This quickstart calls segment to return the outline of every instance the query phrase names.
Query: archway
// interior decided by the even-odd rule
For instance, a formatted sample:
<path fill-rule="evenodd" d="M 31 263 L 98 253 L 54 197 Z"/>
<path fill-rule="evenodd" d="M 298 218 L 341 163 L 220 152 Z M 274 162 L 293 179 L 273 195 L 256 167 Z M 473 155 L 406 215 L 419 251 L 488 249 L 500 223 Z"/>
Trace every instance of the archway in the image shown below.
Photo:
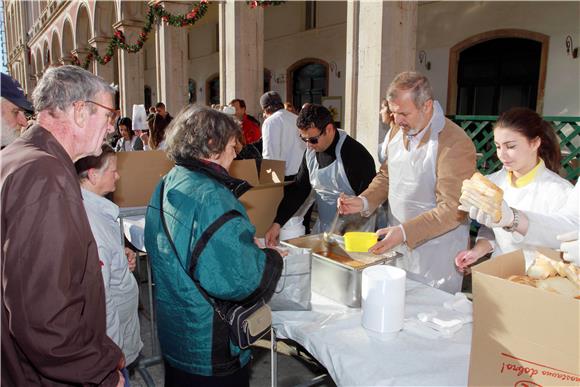
<path fill-rule="evenodd" d="M 286 100 L 291 100 L 293 104 L 298 110 L 305 103 L 315 103 L 320 104 L 322 101 L 322 97 L 327 95 L 328 87 L 328 63 L 319 59 L 308 58 L 301 60 L 290 66 L 287 72 L 287 96 Z"/>
<path fill-rule="evenodd" d="M 48 40 L 45 40 L 43 44 L 42 53 L 42 59 L 43 65 L 42 64 L 43 73 L 50 65 L 51 55 Z"/>
<path fill-rule="evenodd" d="M 71 60 L 71 52 L 74 48 L 74 44 L 73 31 L 71 23 L 69 19 L 66 19 L 64 23 L 62 35 L 62 61 L 66 63 Z"/>
<path fill-rule="evenodd" d="M 75 35 L 76 49 L 79 50 L 86 50 L 89 45 L 89 41 L 92 36 L 91 31 L 93 30 L 91 26 L 91 21 L 87 7 L 85 5 L 81 5 L 78 10 L 77 16 L 76 31 Z"/>
<path fill-rule="evenodd" d="M 541 114 L 543 107 L 543 101 L 549 40 L 548 36 L 531 31 L 512 29 L 506 29 L 487 32 L 473 36 L 453 46 L 450 51 L 447 109 L 447 114 L 476 114 L 495 115 L 514 105 L 527 106 Z"/>
<path fill-rule="evenodd" d="M 115 2 L 104 0 L 96 1 L 95 8 L 93 35 L 91 36 L 98 37 L 111 37 L 113 28 L 112 29 L 112 25 L 117 21 L 117 15 L 115 7 Z"/>
<path fill-rule="evenodd" d="M 41 79 L 40 78 L 43 72 L 42 61 L 42 51 L 37 47 L 36 51 L 35 60 L 35 74 L 37 81 Z"/>
<path fill-rule="evenodd" d="M 61 50 L 60 38 L 56 30 L 54 30 L 52 34 L 50 56 L 50 63 L 53 65 L 60 65 L 60 58 L 63 56 Z"/>

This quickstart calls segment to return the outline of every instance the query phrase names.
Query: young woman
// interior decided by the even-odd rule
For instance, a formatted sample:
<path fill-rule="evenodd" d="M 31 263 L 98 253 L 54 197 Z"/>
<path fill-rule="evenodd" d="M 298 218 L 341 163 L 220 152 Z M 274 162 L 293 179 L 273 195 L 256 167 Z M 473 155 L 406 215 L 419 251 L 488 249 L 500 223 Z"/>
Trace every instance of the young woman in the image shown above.
<path fill-rule="evenodd" d="M 469 250 L 461 251 L 455 258 L 456 264 L 460 270 L 464 270 L 485 255 L 492 252 L 494 256 L 522 248 L 526 257 L 526 268 L 532 263 L 534 247 L 527 244 L 523 237 L 527 232 L 527 219 L 520 211 L 551 214 L 559 210 L 565 204 L 573 186 L 557 174 L 560 167 L 560 148 L 553 128 L 535 112 L 526 108 L 513 108 L 501 115 L 494 126 L 494 140 L 499 160 L 503 163 L 503 168 L 487 177 L 504 191 L 504 199 L 501 218 L 497 223 L 493 223 L 488 215 L 476 207 L 469 208 L 470 217 L 477 220 L 482 224 L 475 246 Z"/>
<path fill-rule="evenodd" d="M 119 120 L 118 124 L 121 137 L 116 144 L 115 151 L 136 151 L 143 150 L 143 143 L 141 139 L 135 133 L 132 128 L 132 120 L 128 117 L 124 117 Z"/>

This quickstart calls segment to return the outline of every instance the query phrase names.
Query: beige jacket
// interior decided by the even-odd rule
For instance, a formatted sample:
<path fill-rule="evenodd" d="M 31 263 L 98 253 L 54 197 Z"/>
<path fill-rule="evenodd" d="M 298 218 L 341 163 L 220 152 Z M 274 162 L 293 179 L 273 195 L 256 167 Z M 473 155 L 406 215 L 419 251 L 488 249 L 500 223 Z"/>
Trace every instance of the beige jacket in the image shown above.
<path fill-rule="evenodd" d="M 470 178 L 475 171 L 476 159 L 475 147 L 463 129 L 447 118 L 444 126 L 439 135 L 439 141 L 436 165 L 436 207 L 402 224 L 406 235 L 406 242 L 409 248 L 414 248 L 425 242 L 445 233 L 455 228 L 466 220 L 466 213 L 458 210 L 462 181 Z M 361 195 L 367 198 L 370 212 L 374 211 L 380 204 L 387 200 L 389 191 L 388 154 L 387 159 L 367 189 Z M 418 147 L 424 146 L 429 137 L 429 133 L 425 133 Z M 390 130 L 389 142 L 400 129 L 395 127 Z M 408 146 L 406 139 L 404 146 Z"/>

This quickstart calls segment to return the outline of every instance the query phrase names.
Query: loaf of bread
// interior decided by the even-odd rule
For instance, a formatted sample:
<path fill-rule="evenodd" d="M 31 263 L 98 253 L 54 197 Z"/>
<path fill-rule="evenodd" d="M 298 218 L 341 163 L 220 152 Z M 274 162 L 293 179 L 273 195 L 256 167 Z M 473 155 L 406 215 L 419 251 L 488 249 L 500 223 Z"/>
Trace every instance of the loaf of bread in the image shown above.
<path fill-rule="evenodd" d="M 475 172 L 471 178 L 463 181 L 462 192 L 460 199 L 460 203 L 465 207 L 475 206 L 491 216 L 493 222 L 498 222 L 501 218 L 501 209 L 503 198 L 503 190 L 489 180 L 479 172 Z"/>
<path fill-rule="evenodd" d="M 517 283 L 530 286 L 571 297 L 580 299 L 580 270 L 575 265 L 551 259 L 536 250 L 534 263 L 527 269 L 527 275 L 511 275 L 508 280 Z"/>

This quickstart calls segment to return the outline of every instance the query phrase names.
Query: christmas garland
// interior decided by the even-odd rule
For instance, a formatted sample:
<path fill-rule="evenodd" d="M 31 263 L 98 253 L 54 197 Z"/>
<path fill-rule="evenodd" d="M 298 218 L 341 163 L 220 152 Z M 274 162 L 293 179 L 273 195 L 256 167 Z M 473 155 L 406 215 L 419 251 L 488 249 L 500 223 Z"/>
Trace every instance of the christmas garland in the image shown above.
<path fill-rule="evenodd" d="M 286 2 L 284 1 L 246 1 L 246 3 L 251 7 L 249 8 L 254 8 L 258 7 L 265 8 L 269 6 L 277 6 L 282 4 Z"/>
<path fill-rule="evenodd" d="M 162 4 L 158 3 L 148 6 L 148 12 L 145 19 L 145 24 L 135 44 L 128 44 L 123 31 L 115 29 L 111 40 L 106 48 L 104 56 L 100 55 L 96 47 L 88 46 L 88 53 L 82 65 L 79 58 L 75 53 L 71 52 L 72 58 L 72 64 L 88 69 L 91 62 L 95 59 L 99 64 L 104 65 L 111 61 L 117 49 L 122 49 L 130 53 L 135 53 L 141 50 L 151 31 L 155 22 L 158 21 L 176 27 L 181 27 L 193 25 L 203 17 L 205 16 L 208 8 L 208 0 L 202 0 L 193 6 L 192 10 L 186 14 L 182 15 L 174 15 L 166 11 Z M 246 1 L 250 8 L 273 6 L 281 5 L 285 1 Z"/>

